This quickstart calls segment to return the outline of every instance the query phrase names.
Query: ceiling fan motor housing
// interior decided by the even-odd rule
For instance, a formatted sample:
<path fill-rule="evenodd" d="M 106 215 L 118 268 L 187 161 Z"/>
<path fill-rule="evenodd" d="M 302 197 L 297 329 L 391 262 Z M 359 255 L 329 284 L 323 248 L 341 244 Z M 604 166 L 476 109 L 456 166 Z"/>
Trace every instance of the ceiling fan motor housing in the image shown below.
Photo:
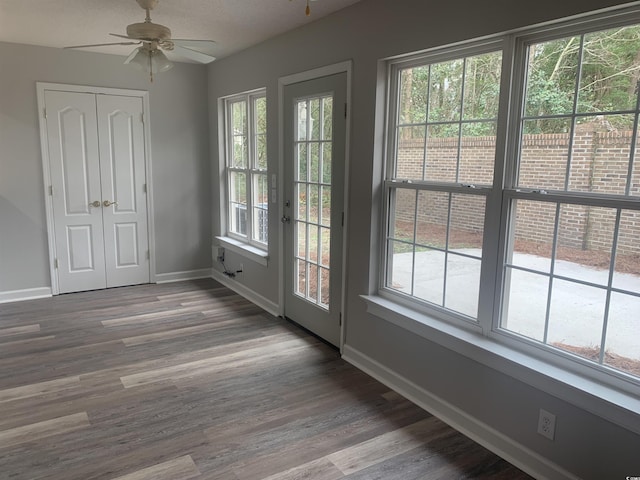
<path fill-rule="evenodd" d="M 150 22 L 145 22 L 143 23 L 136 23 L 128 25 L 126 29 L 127 36 L 134 39 L 149 41 L 159 41 L 169 40 L 171 37 L 171 31 L 168 27 Z"/>

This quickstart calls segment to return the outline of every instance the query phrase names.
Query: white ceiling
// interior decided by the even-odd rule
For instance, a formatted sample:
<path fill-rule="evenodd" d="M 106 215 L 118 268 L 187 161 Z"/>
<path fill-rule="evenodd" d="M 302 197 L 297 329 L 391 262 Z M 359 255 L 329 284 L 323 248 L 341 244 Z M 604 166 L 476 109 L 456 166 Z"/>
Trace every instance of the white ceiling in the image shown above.
<path fill-rule="evenodd" d="M 151 13 L 152 22 L 168 26 L 172 31 L 172 38 L 216 40 L 217 44 L 205 53 L 221 58 L 327 15 L 355 3 L 360 0 L 319 0 L 311 2 L 311 16 L 305 16 L 306 0 L 160 0 L 158 5 Z M 124 34 L 127 24 L 145 21 L 145 13 L 134 0 L 0 0 L 0 41 L 53 47 L 114 42 L 119 40 L 108 33 Z M 110 46 L 85 50 L 127 56 L 135 46 Z M 183 60 L 174 56 L 172 60 Z"/>

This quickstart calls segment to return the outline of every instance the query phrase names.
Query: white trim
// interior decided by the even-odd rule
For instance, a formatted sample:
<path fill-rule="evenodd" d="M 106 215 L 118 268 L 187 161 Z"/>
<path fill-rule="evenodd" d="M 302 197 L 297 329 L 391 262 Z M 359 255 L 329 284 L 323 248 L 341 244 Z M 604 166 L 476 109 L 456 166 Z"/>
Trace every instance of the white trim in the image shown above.
<path fill-rule="evenodd" d="M 42 298 L 47 298 L 52 296 L 52 291 L 50 287 L 39 287 L 41 288 L 36 288 L 17 290 L 0 292 L 0 303 L 4 303 L 21 301 L 37 299 Z"/>
<path fill-rule="evenodd" d="M 211 268 L 205 268 L 207 269 L 202 269 L 186 271 L 174 272 L 158 274 L 156 276 L 156 283 L 160 284 L 165 283 L 177 282 L 187 280 L 199 279 L 206 278 L 210 278 L 212 270 Z"/>
<path fill-rule="evenodd" d="M 444 320 L 440 320 L 381 297 L 373 296 L 361 296 L 367 305 L 367 312 L 371 314 L 499 372 L 505 374 L 546 393 L 554 396 L 630 431 L 640 435 L 640 398 L 631 394 L 608 387 L 585 376 L 531 355 L 474 331 L 462 328 Z"/>
<path fill-rule="evenodd" d="M 59 294 L 59 287 L 57 274 L 54 264 L 56 256 L 56 249 L 54 229 L 55 225 L 53 214 L 53 201 L 49 193 L 49 188 L 51 184 L 47 126 L 44 120 L 45 96 L 46 90 L 55 91 L 136 97 L 142 99 L 143 111 L 143 124 L 144 134 L 147 216 L 149 263 L 149 283 L 156 283 L 156 262 L 153 196 L 152 166 L 149 95 L 148 91 L 90 86 L 60 84 L 56 83 L 36 82 L 39 126 L 43 172 L 46 221 L 48 240 L 50 279 L 51 283 L 51 294 L 55 295 Z"/>
<path fill-rule="evenodd" d="M 350 346 L 344 345 L 343 359 L 399 393 L 414 403 L 432 414 L 455 429 L 527 473 L 538 479 L 555 479 L 580 480 L 578 477 L 488 425 L 412 382 Z"/>
<path fill-rule="evenodd" d="M 222 284 L 269 313 L 274 316 L 279 316 L 280 307 L 275 303 L 268 299 L 256 293 L 247 287 L 226 277 L 220 272 L 213 270 L 211 277 L 212 278 Z"/>
<path fill-rule="evenodd" d="M 342 319 L 339 346 L 341 352 L 345 339 L 347 316 L 346 310 L 347 300 L 347 285 L 348 231 L 349 221 L 348 217 L 349 205 L 350 140 L 351 128 L 352 75 L 353 63 L 352 59 L 341 62 L 281 77 L 278 80 L 278 92 L 279 148 L 280 155 L 278 167 L 279 174 L 278 185 L 278 206 L 284 205 L 284 92 L 285 86 L 339 73 L 347 73 L 346 88 L 347 116 L 345 128 L 345 152 L 343 209 L 344 213 L 343 242 L 343 257 L 341 269 L 342 275 L 342 294 L 341 305 Z M 279 228 L 279 243 L 278 247 L 280 260 L 279 279 L 279 316 L 284 316 L 285 292 L 285 285 L 284 226 L 281 222 Z"/>
<path fill-rule="evenodd" d="M 215 239 L 219 242 L 221 246 L 261 265 L 267 267 L 269 256 L 267 251 L 246 243 L 242 242 L 230 237 L 222 236 L 216 236 Z M 215 261 L 216 257 L 214 252 L 213 258 Z"/>

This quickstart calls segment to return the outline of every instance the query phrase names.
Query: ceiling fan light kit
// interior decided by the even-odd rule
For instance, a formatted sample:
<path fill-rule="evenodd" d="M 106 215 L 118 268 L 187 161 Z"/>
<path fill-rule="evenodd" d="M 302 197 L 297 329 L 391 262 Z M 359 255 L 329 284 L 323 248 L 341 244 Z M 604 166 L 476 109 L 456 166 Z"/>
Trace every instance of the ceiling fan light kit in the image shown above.
<path fill-rule="evenodd" d="M 158 0 L 136 0 L 140 7 L 146 11 L 146 17 L 144 22 L 129 24 L 126 29 L 126 35 L 114 34 L 109 35 L 135 41 L 131 42 L 123 42 L 73 46 L 64 48 L 81 48 L 114 45 L 141 45 L 128 56 L 124 63 L 134 65 L 149 74 L 150 79 L 153 83 L 153 75 L 171 69 L 173 65 L 162 51 L 172 51 L 176 54 L 197 62 L 207 64 L 216 58 L 193 48 L 193 44 L 204 47 L 215 45 L 215 41 L 207 40 L 180 40 L 171 38 L 171 31 L 168 27 L 151 22 L 150 11 L 158 4 Z"/>

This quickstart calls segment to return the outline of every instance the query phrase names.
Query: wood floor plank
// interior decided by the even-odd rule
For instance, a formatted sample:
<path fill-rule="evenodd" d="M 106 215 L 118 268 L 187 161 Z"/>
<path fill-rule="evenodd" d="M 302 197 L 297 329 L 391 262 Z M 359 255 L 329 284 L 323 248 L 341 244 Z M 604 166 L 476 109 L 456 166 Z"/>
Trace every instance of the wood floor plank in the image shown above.
<path fill-rule="evenodd" d="M 36 333 L 40 331 L 40 324 L 33 324 L 31 325 L 17 326 L 8 328 L 4 328 L 0 329 L 0 337 L 6 337 L 24 334 L 31 333 Z"/>
<path fill-rule="evenodd" d="M 23 399 L 30 397 L 55 393 L 70 389 L 68 388 L 79 386 L 80 380 L 78 376 L 64 378 L 16 387 L 8 389 L 0 390 L 0 403 L 5 402 Z"/>
<path fill-rule="evenodd" d="M 187 455 L 182 457 L 151 466 L 123 476 L 118 477 L 113 480 L 189 480 L 201 474 L 190 455 Z"/>
<path fill-rule="evenodd" d="M 0 431 L 0 449 L 23 443 L 31 442 L 43 438 L 70 432 L 90 426 L 88 416 L 86 412 L 82 412 L 63 417 L 57 418 L 2 431 Z"/>
<path fill-rule="evenodd" d="M 413 480 L 447 478 L 524 480 L 529 477 L 340 358 L 338 351 L 291 323 L 272 316 L 210 278 L 159 285 L 145 285 L 81 293 L 4 305 L 0 312 L 0 377 L 0 478 L 15 480 L 125 480 L 154 479 L 235 480 L 292 479 L 335 480 Z"/>

